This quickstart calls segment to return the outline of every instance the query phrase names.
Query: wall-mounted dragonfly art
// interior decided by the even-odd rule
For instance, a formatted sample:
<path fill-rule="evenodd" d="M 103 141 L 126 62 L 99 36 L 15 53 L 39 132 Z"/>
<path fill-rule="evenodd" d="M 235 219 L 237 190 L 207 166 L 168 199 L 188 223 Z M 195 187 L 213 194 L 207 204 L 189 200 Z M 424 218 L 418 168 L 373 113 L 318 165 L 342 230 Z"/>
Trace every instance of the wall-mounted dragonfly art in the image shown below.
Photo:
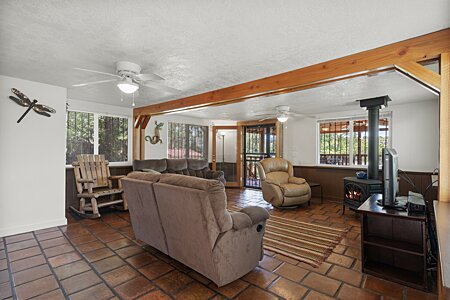
<path fill-rule="evenodd" d="M 23 107 L 27 107 L 27 109 L 18 120 L 17 123 L 20 123 L 25 116 L 33 109 L 35 112 L 39 114 L 47 117 L 51 117 L 51 113 L 52 114 L 56 113 L 56 110 L 48 106 L 42 104 L 38 104 L 38 101 L 35 99 L 32 101 L 23 93 L 18 90 L 12 87 L 11 92 L 17 97 L 11 96 L 9 96 L 9 99 L 13 100 L 14 102 Z"/>

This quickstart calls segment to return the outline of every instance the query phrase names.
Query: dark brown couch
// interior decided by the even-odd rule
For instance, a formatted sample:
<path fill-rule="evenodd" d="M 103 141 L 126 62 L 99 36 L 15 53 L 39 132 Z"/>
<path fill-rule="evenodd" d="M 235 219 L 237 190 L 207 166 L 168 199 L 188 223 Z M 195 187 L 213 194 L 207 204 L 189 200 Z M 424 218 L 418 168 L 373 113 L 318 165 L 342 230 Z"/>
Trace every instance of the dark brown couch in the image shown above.
<path fill-rule="evenodd" d="M 224 172 L 220 171 L 213 171 L 209 168 L 209 164 L 207 160 L 191 159 L 150 159 L 146 160 L 133 160 L 133 171 L 142 171 L 153 170 L 162 173 L 168 173 L 184 175 L 191 176 L 208 179 L 216 179 L 220 181 L 225 184 Z"/>

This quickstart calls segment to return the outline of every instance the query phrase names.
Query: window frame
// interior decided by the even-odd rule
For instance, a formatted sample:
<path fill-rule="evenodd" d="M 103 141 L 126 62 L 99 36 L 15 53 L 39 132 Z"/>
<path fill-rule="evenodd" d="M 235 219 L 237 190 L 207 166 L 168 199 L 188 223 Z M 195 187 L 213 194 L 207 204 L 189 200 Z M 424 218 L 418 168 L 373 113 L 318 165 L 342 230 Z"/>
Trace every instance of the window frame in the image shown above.
<path fill-rule="evenodd" d="M 348 168 L 352 169 L 359 168 L 367 168 L 367 165 L 358 165 L 353 163 L 354 159 L 353 134 L 354 136 L 354 121 L 361 120 L 367 120 L 369 116 L 365 115 L 360 115 L 358 116 L 346 117 L 330 118 L 318 119 L 316 123 L 316 166 L 324 167 L 337 168 Z M 338 122 L 341 121 L 349 121 L 349 165 L 342 165 L 324 164 L 320 163 L 320 124 L 326 122 Z M 389 128 L 388 133 L 388 148 L 392 147 L 392 134 L 393 128 L 392 123 L 393 115 L 391 111 L 387 112 L 380 112 L 379 119 L 384 118 L 388 119 L 388 124 Z"/>
<path fill-rule="evenodd" d="M 177 159 L 196 159 L 205 160 L 209 161 L 210 141 L 210 135 L 211 133 L 210 126 L 208 125 L 197 124 L 180 122 L 176 121 L 168 121 L 167 128 L 167 152 L 166 150 L 167 155 L 166 155 L 169 160 L 170 144 L 171 144 L 169 140 L 170 138 L 170 124 L 180 124 L 188 127 L 190 126 L 205 127 L 206 129 L 206 133 L 204 136 L 206 141 L 204 142 L 205 150 L 205 154 L 203 158 L 191 158 L 184 156 L 186 157 L 179 158 Z M 187 141 L 186 145 L 190 144 L 189 143 L 189 138 L 187 135 L 185 141 Z M 186 154 L 189 151 L 185 151 Z M 189 149 L 184 149 L 187 150 Z"/>
<path fill-rule="evenodd" d="M 94 154 L 98 155 L 99 147 L 99 116 L 116 117 L 120 118 L 124 118 L 128 120 L 128 152 L 127 157 L 128 157 L 127 161 L 117 162 L 113 162 L 109 161 L 110 166 L 132 166 L 132 137 L 133 131 L 132 133 L 133 128 L 132 117 L 127 115 L 113 114 L 108 113 L 96 112 L 86 110 L 78 109 L 68 109 L 66 112 L 66 128 L 65 132 L 66 140 L 67 141 L 67 118 L 68 112 L 72 112 L 87 113 L 93 114 L 94 118 L 94 133 L 93 131 L 94 139 Z M 72 164 L 66 164 L 66 167 L 72 167 Z M 67 151 L 67 144 L 65 146 Z"/>

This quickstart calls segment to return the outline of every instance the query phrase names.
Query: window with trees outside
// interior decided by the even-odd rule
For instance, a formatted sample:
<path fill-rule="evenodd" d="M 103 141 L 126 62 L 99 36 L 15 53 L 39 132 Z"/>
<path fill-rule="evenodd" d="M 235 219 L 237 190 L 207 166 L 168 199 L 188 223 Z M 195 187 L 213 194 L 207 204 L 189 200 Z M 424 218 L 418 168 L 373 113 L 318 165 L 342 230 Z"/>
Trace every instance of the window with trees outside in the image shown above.
<path fill-rule="evenodd" d="M 318 156 L 319 164 L 329 165 L 348 166 L 367 165 L 368 161 L 368 120 L 365 118 L 352 118 L 333 120 L 322 120 L 318 122 L 319 147 Z M 390 147 L 391 143 L 391 130 L 390 126 L 391 114 L 384 114 L 380 116 L 379 125 L 379 142 L 380 164 L 381 160 L 382 148 Z"/>
<path fill-rule="evenodd" d="M 179 123 L 169 122 L 168 127 L 168 158 L 183 158 L 204 159 L 208 159 L 208 137 L 209 127 L 207 126 L 195 125 Z"/>
<path fill-rule="evenodd" d="M 128 140 L 130 119 L 126 117 L 110 116 L 95 113 L 72 111 L 67 111 L 66 154 L 66 164 L 69 165 L 76 160 L 76 155 L 81 154 L 103 154 L 108 161 L 113 162 L 128 162 L 130 149 Z"/>

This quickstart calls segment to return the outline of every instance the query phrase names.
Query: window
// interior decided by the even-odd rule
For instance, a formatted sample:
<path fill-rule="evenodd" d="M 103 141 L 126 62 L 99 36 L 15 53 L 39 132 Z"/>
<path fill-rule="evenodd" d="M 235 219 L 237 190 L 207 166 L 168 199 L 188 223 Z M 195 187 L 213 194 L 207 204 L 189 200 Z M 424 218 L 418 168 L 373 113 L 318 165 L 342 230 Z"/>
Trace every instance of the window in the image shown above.
<path fill-rule="evenodd" d="M 130 149 L 128 141 L 130 124 L 130 119 L 125 117 L 108 116 L 95 113 L 72 111 L 67 111 L 67 118 L 66 156 L 66 164 L 69 165 L 76 160 L 76 155 L 81 154 L 103 154 L 108 161 L 113 162 L 128 162 Z"/>
<path fill-rule="evenodd" d="M 349 132 L 350 125 L 350 121 L 332 121 L 328 122 L 320 122 L 320 164 L 343 165 L 349 165 L 350 149 L 349 145 L 350 130 Z"/>
<path fill-rule="evenodd" d="M 70 164 L 76 160 L 76 155 L 81 154 L 89 154 L 94 153 L 94 113 L 90 113 L 71 111 L 67 111 L 67 123 L 66 146 L 66 164 Z"/>
<path fill-rule="evenodd" d="M 100 115 L 98 119 L 99 121 L 99 154 L 104 154 L 107 160 L 113 162 L 121 162 L 128 161 L 128 119 L 119 117 L 104 116 Z"/>
<path fill-rule="evenodd" d="M 353 165 L 367 165 L 368 161 L 368 120 L 364 118 L 350 118 L 348 119 L 318 121 L 319 135 L 319 164 L 348 166 Z M 380 165 L 381 161 L 382 148 L 390 147 L 391 141 L 390 137 L 391 133 L 390 126 L 391 114 L 384 114 L 380 117 L 379 126 L 379 141 Z"/>
<path fill-rule="evenodd" d="M 208 133 L 209 129 L 208 126 L 203 126 L 186 124 L 169 122 L 168 131 L 168 158 L 183 158 L 204 159 L 208 159 Z"/>

